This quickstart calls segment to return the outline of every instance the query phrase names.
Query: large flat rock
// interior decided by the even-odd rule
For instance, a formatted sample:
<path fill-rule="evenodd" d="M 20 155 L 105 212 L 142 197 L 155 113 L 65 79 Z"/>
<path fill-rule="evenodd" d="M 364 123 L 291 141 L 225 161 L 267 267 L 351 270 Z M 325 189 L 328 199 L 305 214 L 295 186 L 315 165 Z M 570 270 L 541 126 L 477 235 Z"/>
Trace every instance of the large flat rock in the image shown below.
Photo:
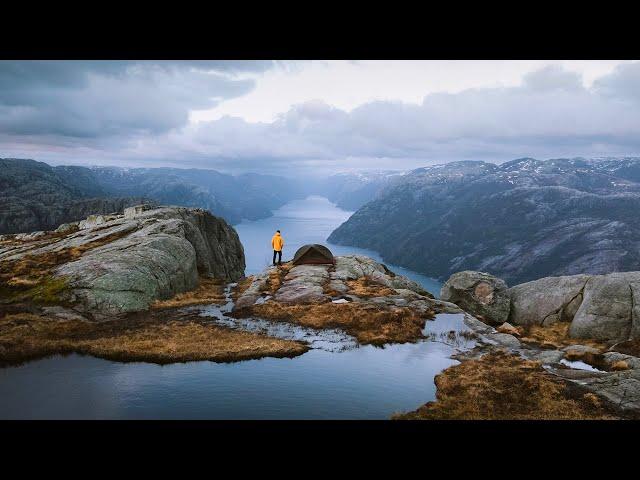
<path fill-rule="evenodd" d="M 329 280 L 329 265 L 300 265 L 292 268 L 285 277 L 282 285 L 278 290 L 275 296 L 276 301 L 289 304 L 306 303 L 320 303 L 329 301 L 330 297 L 324 293 L 324 286 Z"/>

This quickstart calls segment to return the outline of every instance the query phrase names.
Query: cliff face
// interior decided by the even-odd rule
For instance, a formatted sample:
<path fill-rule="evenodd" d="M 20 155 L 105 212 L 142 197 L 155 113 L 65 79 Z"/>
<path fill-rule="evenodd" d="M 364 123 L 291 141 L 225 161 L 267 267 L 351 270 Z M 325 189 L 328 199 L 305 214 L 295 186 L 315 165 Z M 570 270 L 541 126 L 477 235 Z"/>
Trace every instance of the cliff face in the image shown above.
<path fill-rule="evenodd" d="M 59 224 L 80 220 L 91 214 L 121 213 L 125 207 L 141 203 L 143 199 L 163 204 L 206 209 L 234 224 L 245 218 L 253 220 L 270 216 L 272 211 L 292 199 L 305 196 L 296 184 L 282 177 L 268 175 L 246 174 L 235 176 L 224 174 L 213 170 L 168 168 L 130 169 L 107 167 L 50 166 L 45 163 L 20 159 L 0 159 L 0 234 L 55 229 Z"/>
<path fill-rule="evenodd" d="M 374 249 L 380 252 L 385 260 L 443 279 L 456 271 L 467 270 L 485 271 L 503 278 L 509 283 L 518 283 L 550 275 L 603 274 L 618 271 L 640 270 L 640 200 L 640 185 L 637 181 L 640 159 L 589 161 L 576 159 L 547 160 L 523 159 L 499 165 L 481 162 L 459 162 L 416 170 L 397 179 L 373 200 L 362 207 L 329 236 L 329 242 Z"/>
<path fill-rule="evenodd" d="M 79 220 L 91 214 L 102 214 L 122 212 L 124 208 L 141 202 L 141 197 L 125 197 L 109 196 L 98 184 L 88 168 L 80 167 L 52 167 L 44 163 L 30 160 L 0 159 L 0 234 L 54 229 L 60 224 Z"/>
<path fill-rule="evenodd" d="M 104 218 L 104 222 L 81 222 L 86 228 L 68 233 L 51 234 L 24 240 L 5 237 L 0 245 L 0 261 L 24 267 L 25 263 L 41 264 L 58 258 L 50 271 L 52 277 L 47 281 L 63 286 L 58 293 L 60 301 L 70 303 L 74 309 L 98 318 L 110 315 L 147 309 L 151 303 L 196 288 L 201 276 L 216 278 L 228 283 L 243 277 L 245 265 L 243 248 L 234 229 L 223 220 L 204 210 L 174 207 L 150 209 L 127 219 L 122 215 Z M 26 284 L 17 277 L 9 280 L 16 285 Z"/>

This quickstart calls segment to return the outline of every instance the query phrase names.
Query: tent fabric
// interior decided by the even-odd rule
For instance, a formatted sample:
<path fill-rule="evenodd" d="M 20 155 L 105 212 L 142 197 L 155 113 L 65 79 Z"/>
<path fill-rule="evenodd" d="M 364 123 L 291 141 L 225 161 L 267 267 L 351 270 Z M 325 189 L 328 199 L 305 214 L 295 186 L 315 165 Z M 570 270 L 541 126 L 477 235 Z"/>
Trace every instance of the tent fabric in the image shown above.
<path fill-rule="evenodd" d="M 330 250 L 325 246 L 318 244 L 308 244 L 299 248 L 296 252 L 292 261 L 294 265 L 309 264 L 334 264 L 334 257 Z"/>

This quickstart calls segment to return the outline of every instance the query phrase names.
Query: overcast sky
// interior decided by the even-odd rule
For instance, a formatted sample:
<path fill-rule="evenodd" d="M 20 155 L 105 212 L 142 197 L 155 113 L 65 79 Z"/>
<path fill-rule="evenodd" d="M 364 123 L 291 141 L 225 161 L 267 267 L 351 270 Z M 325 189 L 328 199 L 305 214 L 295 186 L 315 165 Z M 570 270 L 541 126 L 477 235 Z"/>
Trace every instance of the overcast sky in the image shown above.
<path fill-rule="evenodd" d="M 381 168 L 402 169 L 455 160 L 472 159 L 499 162 L 521 157 L 551 158 L 555 157 L 640 155 L 640 62 L 626 61 L 245 61 L 43 61 L 0 61 L 0 157 L 32 158 L 54 164 L 204 167 L 233 172 L 254 171 L 287 174 Z"/>

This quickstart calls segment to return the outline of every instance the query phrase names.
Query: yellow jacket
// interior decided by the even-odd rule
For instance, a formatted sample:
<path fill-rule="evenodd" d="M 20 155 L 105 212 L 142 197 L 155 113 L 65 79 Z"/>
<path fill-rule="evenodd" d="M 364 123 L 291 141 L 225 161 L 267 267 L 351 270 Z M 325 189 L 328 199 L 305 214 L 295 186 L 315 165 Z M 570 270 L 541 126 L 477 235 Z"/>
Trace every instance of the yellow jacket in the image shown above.
<path fill-rule="evenodd" d="M 272 238 L 271 242 L 272 246 L 275 251 L 281 251 L 284 245 L 284 241 L 280 234 L 276 232 Z"/>

